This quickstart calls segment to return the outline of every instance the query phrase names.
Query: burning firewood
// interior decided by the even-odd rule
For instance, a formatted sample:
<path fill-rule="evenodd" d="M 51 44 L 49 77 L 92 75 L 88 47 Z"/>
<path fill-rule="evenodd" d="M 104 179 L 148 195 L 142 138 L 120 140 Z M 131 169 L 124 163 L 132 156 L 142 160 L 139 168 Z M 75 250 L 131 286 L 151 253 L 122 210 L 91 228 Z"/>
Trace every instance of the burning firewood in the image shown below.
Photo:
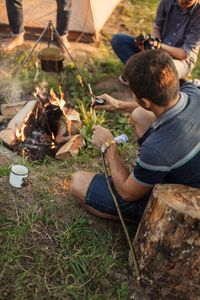
<path fill-rule="evenodd" d="M 80 149 L 80 148 L 84 147 L 85 143 L 83 136 L 80 134 L 73 136 L 70 140 L 59 149 L 55 156 L 56 159 L 66 160 L 78 154 Z"/>
<path fill-rule="evenodd" d="M 5 143 L 9 146 L 12 146 L 13 143 L 16 139 L 16 129 L 21 130 L 22 127 L 25 123 L 25 119 L 27 118 L 28 114 L 33 112 L 38 102 L 37 100 L 30 100 L 32 101 L 27 101 L 27 102 L 20 110 L 12 119 L 8 124 L 7 128 L 4 130 L 0 132 L 0 137 L 4 143 Z"/>
<path fill-rule="evenodd" d="M 66 106 L 66 102 L 63 98 L 64 94 L 60 91 L 61 95 L 61 99 L 57 98 L 56 94 L 51 89 L 50 98 L 45 94 L 40 94 L 40 90 L 38 87 L 34 94 L 35 100 L 28 100 L 25 104 L 11 120 L 8 124 L 6 130 L 4 124 L 2 124 L 2 130 L 0 133 L 0 139 L 2 139 L 3 143 L 12 149 L 16 153 L 26 155 L 32 159 L 42 160 L 47 155 L 54 156 L 58 150 L 64 143 L 69 142 L 62 147 L 57 154 L 57 158 L 68 157 L 75 155 L 84 144 L 83 137 L 79 134 L 80 130 L 83 126 L 79 116 L 79 113 L 73 109 Z M 4 111 L 5 113 L 8 106 L 3 106 Z"/>

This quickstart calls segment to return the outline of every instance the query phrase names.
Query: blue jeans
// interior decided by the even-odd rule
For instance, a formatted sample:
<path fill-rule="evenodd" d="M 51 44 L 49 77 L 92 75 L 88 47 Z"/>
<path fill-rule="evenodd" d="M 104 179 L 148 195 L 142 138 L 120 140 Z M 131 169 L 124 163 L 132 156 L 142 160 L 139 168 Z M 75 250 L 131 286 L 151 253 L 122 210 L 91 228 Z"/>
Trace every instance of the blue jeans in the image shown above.
<path fill-rule="evenodd" d="M 118 216 L 118 212 L 115 203 L 111 194 L 108 188 L 107 182 L 104 174 L 96 174 L 93 178 L 89 186 L 87 191 L 85 200 L 86 204 L 103 213 L 111 215 Z M 120 210 L 124 218 L 128 219 L 135 222 L 135 223 L 139 223 L 145 208 L 150 198 L 151 192 L 144 196 L 138 200 L 134 201 L 127 201 L 123 200 L 116 190 L 112 181 L 112 177 L 109 177 L 110 183 L 117 200 Z"/>
<path fill-rule="evenodd" d="M 129 35 L 123 34 L 117 33 L 119 34 L 115 34 L 112 38 L 111 43 L 113 49 L 116 54 L 124 64 L 125 64 L 130 57 L 135 54 L 141 51 L 141 50 L 135 43 L 135 37 Z"/>
<path fill-rule="evenodd" d="M 12 36 L 14 37 L 21 36 L 24 34 L 23 13 L 23 9 L 22 0 L 6 0 L 7 13 Z M 57 29 L 58 33 L 62 36 L 66 35 L 68 31 L 68 25 L 70 17 L 72 0 L 56 0 L 57 2 Z"/>
<path fill-rule="evenodd" d="M 111 40 L 111 44 L 113 49 L 116 54 L 124 64 L 125 64 L 130 57 L 135 54 L 141 51 L 139 47 L 135 44 L 135 37 L 129 35 L 123 34 L 118 33 L 113 36 Z M 173 59 L 173 61 L 176 67 L 178 74 L 179 79 L 182 78 L 186 77 L 192 70 L 194 68 L 194 64 L 186 60 Z"/>
<path fill-rule="evenodd" d="M 56 0 L 57 2 L 57 30 L 60 36 L 63 36 L 67 35 L 68 31 L 68 25 L 70 18 L 71 12 L 72 0 Z"/>

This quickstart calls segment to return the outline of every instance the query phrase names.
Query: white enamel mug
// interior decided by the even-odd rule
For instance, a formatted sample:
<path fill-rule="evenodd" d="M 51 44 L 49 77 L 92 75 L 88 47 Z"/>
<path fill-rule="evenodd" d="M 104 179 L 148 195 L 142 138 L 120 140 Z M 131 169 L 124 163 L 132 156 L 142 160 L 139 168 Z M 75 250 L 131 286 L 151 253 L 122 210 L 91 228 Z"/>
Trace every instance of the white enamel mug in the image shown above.
<path fill-rule="evenodd" d="M 14 187 L 20 188 L 28 185 L 28 180 L 27 178 L 29 170 L 26 166 L 17 164 L 11 167 L 11 171 L 10 176 L 9 183 Z"/>

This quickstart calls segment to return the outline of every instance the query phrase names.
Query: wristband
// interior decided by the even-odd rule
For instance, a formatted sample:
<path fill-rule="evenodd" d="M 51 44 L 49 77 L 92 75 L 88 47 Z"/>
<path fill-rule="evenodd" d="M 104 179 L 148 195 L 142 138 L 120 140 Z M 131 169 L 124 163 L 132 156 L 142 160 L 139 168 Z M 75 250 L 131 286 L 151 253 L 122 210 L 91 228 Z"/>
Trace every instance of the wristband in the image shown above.
<path fill-rule="evenodd" d="M 112 141 L 109 141 L 102 145 L 101 150 L 102 153 L 105 153 L 108 147 L 113 144 L 116 144 L 116 141 L 114 140 L 110 140 Z"/>

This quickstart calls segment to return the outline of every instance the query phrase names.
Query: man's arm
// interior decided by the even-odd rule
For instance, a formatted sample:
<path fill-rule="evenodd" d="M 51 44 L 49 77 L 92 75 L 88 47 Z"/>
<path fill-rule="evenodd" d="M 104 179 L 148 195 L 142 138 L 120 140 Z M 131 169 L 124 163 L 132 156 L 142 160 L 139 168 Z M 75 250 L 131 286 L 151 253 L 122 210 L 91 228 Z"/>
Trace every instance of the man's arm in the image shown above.
<path fill-rule="evenodd" d="M 111 144 L 107 149 L 106 154 L 105 154 L 108 162 L 114 184 L 117 191 L 125 201 L 133 201 L 137 200 L 151 191 L 154 188 L 141 185 L 135 182 L 135 181 L 123 162 L 117 150 L 116 144 Z M 92 138 L 92 143 L 100 148 L 104 143 L 113 140 L 113 136 L 109 130 L 104 128 L 100 126 L 93 126 L 94 132 Z"/>
<path fill-rule="evenodd" d="M 125 201 L 133 201 L 137 200 L 145 195 L 150 192 L 153 188 L 154 187 L 149 187 L 138 184 L 133 178 L 121 159 L 120 155 L 118 154 L 117 147 L 116 145 L 112 145 L 107 149 L 106 156 L 109 166 L 111 172 L 111 176 L 115 187 L 117 191 Z"/>
<path fill-rule="evenodd" d="M 185 50 L 182 48 L 173 47 L 166 44 L 162 43 L 162 49 L 164 50 L 173 57 L 181 60 L 185 60 L 187 57 Z"/>
<path fill-rule="evenodd" d="M 157 29 L 153 28 L 151 32 L 151 34 L 153 37 L 157 37 L 161 42 L 161 32 Z"/>
<path fill-rule="evenodd" d="M 95 108 L 95 110 L 104 110 L 112 112 L 113 111 L 122 111 L 130 113 L 136 108 L 140 106 L 135 102 L 128 102 L 120 100 L 118 100 L 106 94 L 104 94 L 97 97 L 100 99 L 101 99 L 105 100 L 106 104 L 104 105 L 96 105 L 95 101 L 93 102 L 91 106 Z"/>
<path fill-rule="evenodd" d="M 153 36 L 158 38 L 161 42 L 161 46 L 163 50 L 164 50 L 173 57 L 181 60 L 185 60 L 187 57 L 185 50 L 183 48 L 179 48 L 167 45 L 167 44 L 162 43 L 161 38 L 161 34 L 159 30 L 154 28 L 153 28 L 151 33 L 152 35 Z M 151 43 L 156 49 L 159 43 L 158 41 L 150 41 L 150 45 Z"/>

